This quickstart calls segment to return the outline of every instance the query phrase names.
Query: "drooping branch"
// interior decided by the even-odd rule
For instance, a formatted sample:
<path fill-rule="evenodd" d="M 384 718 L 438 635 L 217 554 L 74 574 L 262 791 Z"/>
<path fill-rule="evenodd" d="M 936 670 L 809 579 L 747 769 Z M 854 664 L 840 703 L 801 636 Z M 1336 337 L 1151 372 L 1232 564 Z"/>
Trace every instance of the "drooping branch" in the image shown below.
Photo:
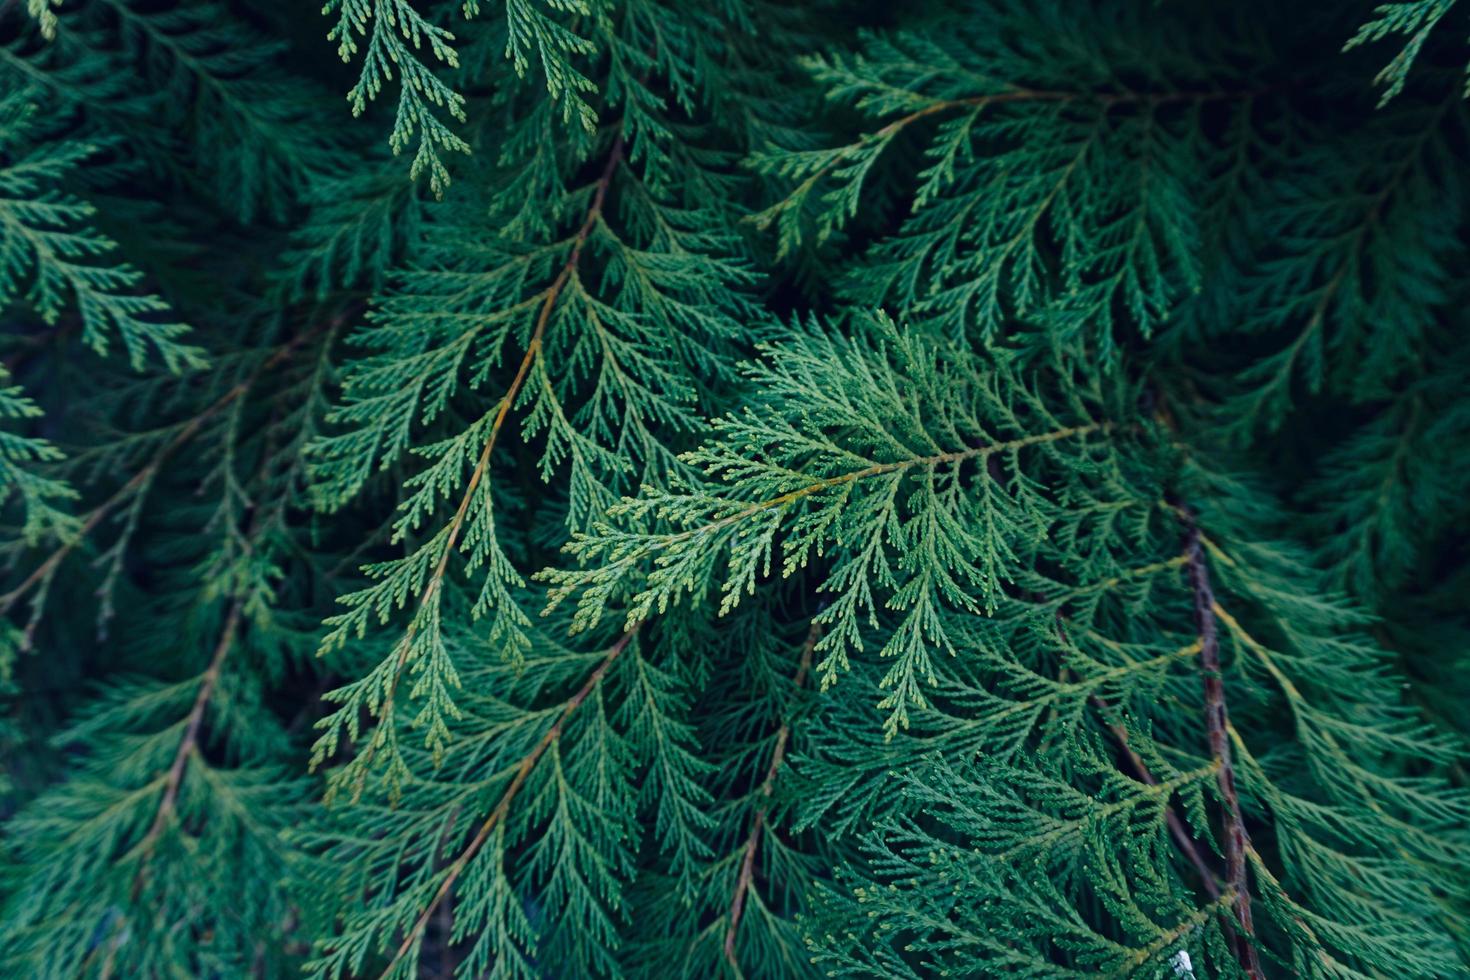
<path fill-rule="evenodd" d="M 725 957 L 732 967 L 739 971 L 736 949 L 737 934 L 748 894 L 753 882 L 755 862 L 776 777 L 783 764 L 790 733 L 790 722 L 784 719 L 778 730 L 771 760 L 759 792 L 760 801 L 753 815 L 728 916 L 728 925 L 723 948 Z M 821 624 L 813 622 L 803 646 L 793 686 L 797 691 L 801 689 L 809 672 L 815 647 L 821 635 Z"/>
<path fill-rule="evenodd" d="M 623 136 L 619 134 L 613 143 L 603 170 L 597 181 L 583 222 L 572 239 L 571 251 L 561 269 L 544 294 L 531 335 L 516 373 L 500 401 L 483 446 L 460 501 L 450 521 L 443 551 L 418 599 L 420 609 L 433 602 L 445 579 L 450 559 L 465 525 L 470 507 L 479 487 L 487 477 L 494 448 L 532 367 L 543 348 L 544 336 L 552 314 L 564 289 L 576 273 L 586 243 L 601 217 L 613 176 L 624 159 L 625 148 Z M 407 665 L 419 624 L 416 617 L 409 624 L 396 647 L 396 662 L 378 716 L 385 719 L 391 716 L 396 688 Z M 353 791 L 354 798 L 360 793 L 366 770 L 366 764 Z M 372 741 L 364 751 L 369 760 L 378 743 Z"/>
<path fill-rule="evenodd" d="M 1409 149 L 1379 189 L 1367 199 L 1363 216 L 1350 236 L 1345 258 L 1321 290 L 1302 329 L 1297 336 L 1284 350 L 1287 369 L 1293 366 L 1310 339 L 1324 330 L 1333 304 L 1350 284 L 1350 278 L 1363 261 L 1363 254 L 1368 247 L 1372 233 L 1379 228 L 1384 210 L 1412 170 L 1415 162 L 1449 110 L 1459 100 L 1446 98 L 1434 113 L 1430 122 L 1422 128 Z"/>
<path fill-rule="evenodd" d="M 1195 867 L 1206 893 L 1213 902 L 1221 896 L 1218 874 L 1201 853 L 1192 834 L 1173 806 L 1166 804 L 1164 813 L 1167 827 L 1178 849 Z M 1094 694 L 1088 699 L 1098 710 L 1137 779 L 1148 786 L 1155 787 L 1160 784 L 1145 761 L 1132 746 L 1126 727 L 1113 718 L 1114 706 L 1101 696 Z M 1056 616 L 1057 630 L 1066 638 L 1066 618 L 1059 610 Z M 1192 646 L 1197 652 L 1201 644 L 1197 643 Z"/>
<path fill-rule="evenodd" d="M 182 424 L 168 441 L 120 488 L 90 511 L 76 531 L 14 588 L 0 596 L 0 616 L 7 615 L 22 598 L 39 586 L 43 596 L 50 581 L 67 557 L 122 503 L 148 486 L 169 458 L 198 435 L 210 420 L 250 392 L 258 380 L 286 362 L 302 345 L 315 338 L 324 330 L 333 331 L 337 325 L 334 321 L 326 327 L 302 332 L 293 337 L 260 363 L 249 375 L 227 390 L 201 412 Z M 38 606 L 31 619 L 22 642 L 23 649 L 29 647 L 39 614 L 39 599 Z"/>
<path fill-rule="evenodd" d="M 176 807 L 178 796 L 189 760 L 197 751 L 204 714 L 217 686 L 225 660 L 235 644 L 243 618 L 245 599 L 237 596 L 230 605 L 219 637 L 206 670 L 201 676 L 199 688 L 184 727 L 184 731 L 165 779 L 164 788 L 150 828 L 138 848 L 142 862 L 133 883 L 133 894 L 135 899 L 145 879 L 148 857 Z"/>
<path fill-rule="evenodd" d="M 614 663 L 633 639 L 640 627 L 636 626 L 624 634 L 611 646 L 598 666 L 579 689 L 564 704 L 555 722 L 517 766 L 512 780 L 487 818 L 482 822 L 475 835 L 450 865 L 444 879 L 406 934 L 379 979 L 386 980 L 404 958 L 408 956 L 438 909 L 447 899 L 456 883 L 469 864 L 478 854 L 494 830 L 504 822 L 516 797 L 550 746 L 559 739 L 569 719 L 601 683 Z"/>
<path fill-rule="evenodd" d="M 133 883 L 132 893 L 135 900 L 143 885 L 152 851 L 174 811 L 189 761 L 199 750 L 199 741 L 206 710 L 217 689 L 226 659 L 237 644 L 248 598 L 243 590 L 236 590 L 232 597 L 208 664 L 199 679 L 199 688 L 184 725 L 184 730 L 164 782 L 164 789 L 150 827 L 139 846 L 140 864 Z M 247 554 L 254 549 L 253 541 L 260 530 L 262 513 L 252 506 L 248 527 L 243 531 Z M 262 367 L 283 361 L 294 344 L 283 348 Z M 260 476 L 263 480 L 269 467 L 270 452 L 263 454 Z M 241 385 L 248 389 L 249 379 Z"/>
<path fill-rule="evenodd" d="M 1200 640 L 1200 665 L 1204 685 L 1206 729 L 1210 750 L 1217 765 L 1217 776 L 1223 810 L 1223 833 L 1226 864 L 1226 885 L 1233 897 L 1234 914 L 1241 941 L 1237 949 L 1243 968 L 1252 980 L 1264 977 L 1255 945 L 1247 856 L 1250 849 L 1250 840 L 1240 805 L 1231 751 L 1229 718 L 1221 669 L 1214 594 L 1197 524 L 1190 509 L 1180 506 L 1175 510 L 1185 530 L 1184 544 L 1188 577 L 1193 598 L 1194 616 Z"/>

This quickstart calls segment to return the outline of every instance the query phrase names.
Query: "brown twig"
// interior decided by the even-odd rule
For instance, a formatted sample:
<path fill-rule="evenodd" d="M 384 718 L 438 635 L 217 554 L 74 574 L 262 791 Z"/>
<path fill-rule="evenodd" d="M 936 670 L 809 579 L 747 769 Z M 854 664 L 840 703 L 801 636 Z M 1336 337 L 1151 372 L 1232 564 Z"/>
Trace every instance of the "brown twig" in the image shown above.
<path fill-rule="evenodd" d="M 634 626 L 614 643 L 598 666 L 581 687 L 564 705 L 556 721 L 518 765 L 514 777 L 494 808 L 466 847 L 450 865 L 443 881 L 408 932 L 380 977 L 386 979 L 409 953 L 424 931 L 436 910 L 447 897 L 458 879 L 486 842 L 495 828 L 503 822 L 514 799 L 547 750 L 560 736 L 568 720 L 605 677 L 608 671 L 636 634 L 639 626 Z"/>
<path fill-rule="evenodd" d="M 1247 975 L 1254 980 L 1264 977 L 1256 950 L 1246 858 L 1250 844 L 1236 786 L 1229 735 L 1230 725 L 1221 670 L 1214 595 L 1197 524 L 1190 509 L 1182 506 L 1175 509 L 1185 529 L 1184 542 L 1188 576 L 1194 603 L 1194 616 L 1200 639 L 1200 664 L 1204 685 L 1206 725 L 1210 750 L 1218 766 L 1218 781 L 1223 809 L 1223 832 L 1226 863 L 1226 886 L 1233 895 L 1233 906 L 1241 940 L 1237 951 Z"/>
<path fill-rule="evenodd" d="M 751 827 L 744 846 L 740 872 L 730 907 L 728 925 L 723 948 L 726 959 L 738 974 L 739 970 L 735 947 L 738 929 L 744 910 L 746 899 L 753 882 L 755 861 L 776 777 L 783 763 L 790 734 L 790 723 L 783 720 L 778 730 L 771 760 L 759 792 L 761 801 L 752 817 Z M 813 621 L 803 646 L 793 686 L 798 691 L 804 685 L 813 658 L 814 648 L 821 635 L 821 625 Z"/>

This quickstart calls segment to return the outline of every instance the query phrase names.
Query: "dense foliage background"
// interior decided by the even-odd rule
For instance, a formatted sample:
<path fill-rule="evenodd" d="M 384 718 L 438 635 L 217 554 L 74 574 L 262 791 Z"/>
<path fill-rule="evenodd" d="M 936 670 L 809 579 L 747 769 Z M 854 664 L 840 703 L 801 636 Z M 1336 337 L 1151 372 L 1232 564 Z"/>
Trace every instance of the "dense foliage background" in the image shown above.
<path fill-rule="evenodd" d="M 1448 977 L 1470 975 L 1469 409 L 1466 10 L 1451 0 L 1322 4 L 985 0 L 888 4 L 731 0 L 338 0 L 312 4 L 140 0 L 0 2 L 0 558 L 0 973 L 15 977 L 1164 976 Z"/>

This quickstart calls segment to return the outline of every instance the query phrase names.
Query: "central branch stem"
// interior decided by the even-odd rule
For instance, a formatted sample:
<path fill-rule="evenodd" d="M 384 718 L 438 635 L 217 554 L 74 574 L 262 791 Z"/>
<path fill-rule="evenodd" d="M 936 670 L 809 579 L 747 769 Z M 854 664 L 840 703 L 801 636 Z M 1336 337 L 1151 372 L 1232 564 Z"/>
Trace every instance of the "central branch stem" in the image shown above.
<path fill-rule="evenodd" d="M 748 893 L 753 883 L 756 857 L 776 777 L 783 764 L 790 735 L 790 722 L 784 719 L 779 728 L 769 767 L 759 791 L 759 803 L 752 818 L 751 827 L 744 847 L 739 876 L 731 904 L 723 953 L 733 969 L 739 972 L 736 945 L 738 930 Z M 802 688 L 809 672 L 815 647 L 821 635 L 821 624 L 813 622 L 803 646 L 793 686 L 798 691 Z"/>
<path fill-rule="evenodd" d="M 1230 725 L 1221 670 L 1214 595 L 1197 525 L 1191 512 L 1181 506 L 1177 511 L 1184 526 L 1186 567 L 1193 598 L 1194 616 L 1200 639 L 1200 663 L 1204 685 L 1206 723 L 1210 751 L 1218 765 L 1218 782 L 1223 810 L 1223 833 L 1226 864 L 1226 884 L 1233 897 L 1233 906 L 1241 940 L 1236 951 L 1247 974 L 1253 980 L 1261 980 L 1264 976 L 1254 944 L 1254 931 L 1246 859 L 1250 843 L 1236 787 L 1229 734 Z"/>

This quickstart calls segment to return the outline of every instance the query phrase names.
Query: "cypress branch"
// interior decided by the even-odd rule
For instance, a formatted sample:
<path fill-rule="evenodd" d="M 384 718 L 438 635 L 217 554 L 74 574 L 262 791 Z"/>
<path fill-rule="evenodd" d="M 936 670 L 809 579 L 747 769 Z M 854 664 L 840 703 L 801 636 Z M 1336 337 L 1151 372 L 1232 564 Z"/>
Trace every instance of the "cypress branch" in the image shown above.
<path fill-rule="evenodd" d="M 1305 977 L 1460 976 L 1470 960 L 1465 622 L 1470 349 L 1462 339 L 1470 139 L 1462 3 L 1412 0 L 1368 12 L 1340 5 L 945 0 L 874 11 L 754 0 L 333 0 L 326 8 L 148 0 L 35 0 L 0 11 L 0 850 L 0 974 L 48 979 L 138 976 L 613 978 L 1035 976 Z M 344 93 L 312 65 L 333 52 L 350 66 Z"/>
<path fill-rule="evenodd" d="M 585 243 L 599 221 L 613 175 L 624 156 L 622 136 L 615 139 L 602 172 L 598 178 L 583 222 L 573 237 L 569 256 L 544 294 L 523 356 L 508 388 L 496 404 L 494 417 L 456 510 L 442 533 L 444 542 L 436 546 L 439 556 L 417 600 L 420 612 L 437 606 L 444 580 L 471 507 L 486 478 L 497 439 L 531 369 L 542 349 L 546 328 L 560 295 L 576 272 Z M 393 664 L 371 706 L 378 717 L 391 717 L 398 682 L 415 653 L 415 643 L 420 627 L 420 617 L 415 615 L 393 652 Z M 352 800 L 359 799 L 382 741 L 372 739 L 347 769 L 333 776 L 329 800 L 346 779 L 350 779 Z M 313 766 L 325 759 L 326 745 L 335 745 L 339 728 L 334 724 L 319 742 L 313 756 Z M 346 625 L 324 638 L 318 656 L 344 641 Z M 358 703 L 351 700 L 338 713 L 356 712 Z"/>
<path fill-rule="evenodd" d="M 1166 809 L 1165 817 L 1169 832 L 1176 845 L 1196 869 L 1201 885 L 1211 900 L 1218 900 L 1221 896 L 1218 873 L 1201 854 L 1196 841 L 1175 809 L 1171 806 Z M 1158 781 L 1142 758 L 1129 746 L 1127 731 L 1124 726 L 1110 721 L 1108 726 L 1135 774 L 1145 785 L 1158 786 Z M 1094 696 L 1091 701 L 1106 715 L 1114 709 L 1104 700 Z"/>
<path fill-rule="evenodd" d="M 597 667 L 578 690 L 562 706 L 554 723 L 516 767 L 514 776 L 509 785 L 462 852 L 451 863 L 440 885 L 408 931 L 382 974 L 382 979 L 392 975 L 395 967 L 407 957 L 417 944 L 435 911 L 446 900 L 463 871 L 481 850 L 489 836 L 504 820 L 516 796 L 549 747 L 560 737 L 566 722 L 602 682 L 613 663 L 636 636 L 639 626 L 624 632 L 609 649 Z"/>
<path fill-rule="evenodd" d="M 308 331 L 293 338 L 267 357 L 251 375 L 233 386 L 200 412 L 177 427 L 173 436 L 136 472 L 110 496 L 89 511 L 76 530 L 70 533 L 50 555 L 36 566 L 21 582 L 0 596 L 0 616 L 7 615 L 22 598 L 39 587 L 42 594 L 32 602 L 33 611 L 21 643 L 22 650 L 29 649 L 41 612 L 47 586 L 65 560 L 115 509 L 147 488 L 170 457 L 197 436 L 215 416 L 249 393 L 258 378 L 285 363 L 299 347 L 311 339 L 314 332 Z"/>

